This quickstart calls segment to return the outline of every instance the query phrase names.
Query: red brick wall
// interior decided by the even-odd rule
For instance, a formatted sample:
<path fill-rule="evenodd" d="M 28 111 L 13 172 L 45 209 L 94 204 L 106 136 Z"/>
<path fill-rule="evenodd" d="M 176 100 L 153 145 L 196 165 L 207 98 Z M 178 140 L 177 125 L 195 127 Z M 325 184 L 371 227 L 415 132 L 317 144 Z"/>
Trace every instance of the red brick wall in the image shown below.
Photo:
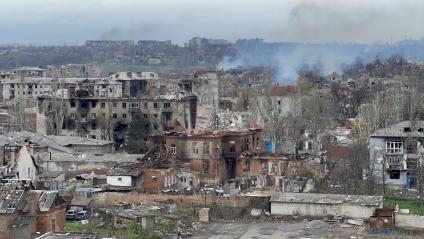
<path fill-rule="evenodd" d="M 168 176 L 174 176 L 175 184 L 177 179 L 175 175 L 175 170 L 171 169 L 172 170 L 160 170 L 150 169 L 146 169 L 143 173 L 143 184 L 142 189 L 143 187 L 144 192 L 151 193 L 157 193 L 165 189 L 165 178 Z"/>
<path fill-rule="evenodd" d="M 55 232 L 62 232 L 64 229 L 65 224 L 66 220 L 66 208 L 64 207 L 62 208 L 55 209 L 53 210 L 48 212 L 40 213 L 37 215 L 37 232 L 39 232 L 43 234 L 51 231 L 52 227 L 52 222 L 54 218 L 55 220 Z"/>
<path fill-rule="evenodd" d="M 0 217 L 0 239 L 8 239 L 12 238 L 12 226 L 13 220 L 18 216 L 15 214 L 1 214 Z"/>

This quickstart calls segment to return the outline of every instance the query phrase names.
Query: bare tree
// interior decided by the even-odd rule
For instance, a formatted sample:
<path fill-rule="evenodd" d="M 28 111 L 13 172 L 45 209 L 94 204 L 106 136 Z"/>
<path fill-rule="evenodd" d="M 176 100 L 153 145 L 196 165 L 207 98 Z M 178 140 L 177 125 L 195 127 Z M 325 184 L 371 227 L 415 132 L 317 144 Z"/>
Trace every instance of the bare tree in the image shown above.
<path fill-rule="evenodd" d="M 61 135 L 63 125 L 66 113 L 66 108 L 65 101 L 63 97 L 56 96 L 52 96 L 49 100 L 48 105 L 45 111 L 45 114 L 47 118 L 46 123 L 46 132 L 49 136 L 51 134 L 54 135 Z"/>

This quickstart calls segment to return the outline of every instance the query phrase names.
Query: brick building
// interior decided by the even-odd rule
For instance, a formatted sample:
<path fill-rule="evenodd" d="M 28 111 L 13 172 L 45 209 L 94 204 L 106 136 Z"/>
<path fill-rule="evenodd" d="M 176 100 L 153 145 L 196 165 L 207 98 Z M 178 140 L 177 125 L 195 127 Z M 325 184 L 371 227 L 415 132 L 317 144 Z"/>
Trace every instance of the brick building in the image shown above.
<path fill-rule="evenodd" d="M 203 182 L 217 183 L 229 179 L 235 178 L 237 174 L 236 166 L 240 155 L 247 152 L 252 153 L 262 151 L 261 129 L 257 128 L 251 128 L 246 130 L 228 131 L 192 131 L 176 133 L 176 132 L 153 136 L 149 137 L 149 146 L 163 146 L 169 151 L 177 157 L 190 164 L 190 170 L 198 173 Z"/>

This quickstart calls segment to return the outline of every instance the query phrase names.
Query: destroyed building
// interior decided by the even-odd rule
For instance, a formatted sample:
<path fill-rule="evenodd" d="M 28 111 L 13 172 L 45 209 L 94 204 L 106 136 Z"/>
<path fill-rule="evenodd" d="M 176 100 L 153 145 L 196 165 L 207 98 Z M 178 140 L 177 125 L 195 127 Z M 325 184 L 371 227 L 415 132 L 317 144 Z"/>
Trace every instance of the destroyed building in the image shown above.
<path fill-rule="evenodd" d="M 57 102 L 51 97 L 39 97 L 37 104 L 37 132 L 44 134 L 48 133 L 52 128 L 55 132 L 59 126 L 62 135 L 87 137 L 95 139 L 112 140 L 119 144 L 125 144 L 125 138 L 128 127 L 136 115 L 141 114 L 145 123 L 146 130 L 153 132 L 162 132 L 167 129 L 172 121 L 177 121 L 185 128 L 194 128 L 196 123 L 196 108 L 197 96 L 177 92 L 176 93 L 151 97 L 146 96 L 135 98 L 111 98 L 109 99 L 97 97 L 74 97 L 63 99 L 64 109 L 62 112 L 64 119 L 60 125 L 50 124 L 52 117 L 55 113 L 54 103 Z"/>
<path fill-rule="evenodd" d="M 369 143 L 370 173 L 371 170 L 379 183 L 384 183 L 389 186 L 396 187 L 403 187 L 410 188 L 415 186 L 416 171 L 419 165 L 419 160 L 422 156 L 423 152 L 424 126 L 424 121 L 404 121 L 385 128 L 379 129 L 372 133 L 369 138 Z"/>
<path fill-rule="evenodd" d="M 213 184 L 225 181 L 226 180 L 235 178 L 237 174 L 236 170 L 240 155 L 245 152 L 261 152 L 263 148 L 261 134 L 261 128 L 253 127 L 249 129 L 242 130 L 200 131 L 192 130 L 190 131 L 177 133 L 177 132 L 156 135 L 149 137 L 149 147 L 156 145 L 165 146 L 168 150 L 184 161 L 190 162 L 190 170 L 199 173 L 202 181 Z"/>
<path fill-rule="evenodd" d="M 22 181 L 14 181 L 14 182 L 2 185 L 0 196 L 0 239 L 30 239 L 37 232 L 43 233 L 52 232 L 61 232 L 64 230 L 66 205 L 64 200 L 58 195 L 57 191 L 39 191 L 29 190 L 28 185 L 23 183 Z"/>
<path fill-rule="evenodd" d="M 52 96 L 57 95 L 63 97 L 93 96 L 98 97 L 122 97 L 122 83 L 105 78 L 52 78 L 44 77 L 40 78 L 32 77 L 27 77 L 23 78 L 15 78 L 2 81 L 2 100 L 10 100 L 22 98 L 28 99 L 29 98 L 35 99 L 41 96 Z"/>

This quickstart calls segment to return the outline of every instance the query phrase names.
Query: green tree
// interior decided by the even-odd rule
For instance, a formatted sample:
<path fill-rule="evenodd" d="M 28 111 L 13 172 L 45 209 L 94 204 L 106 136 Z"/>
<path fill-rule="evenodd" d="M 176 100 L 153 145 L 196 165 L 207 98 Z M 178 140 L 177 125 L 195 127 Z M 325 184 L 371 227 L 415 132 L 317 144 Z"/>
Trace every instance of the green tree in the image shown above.
<path fill-rule="evenodd" d="M 132 115 L 132 121 L 129 126 L 128 128 L 126 148 L 127 152 L 132 153 L 142 153 L 147 151 L 147 147 L 146 142 L 148 137 L 150 133 L 150 124 L 147 118 L 146 120 L 140 110 Z"/>

